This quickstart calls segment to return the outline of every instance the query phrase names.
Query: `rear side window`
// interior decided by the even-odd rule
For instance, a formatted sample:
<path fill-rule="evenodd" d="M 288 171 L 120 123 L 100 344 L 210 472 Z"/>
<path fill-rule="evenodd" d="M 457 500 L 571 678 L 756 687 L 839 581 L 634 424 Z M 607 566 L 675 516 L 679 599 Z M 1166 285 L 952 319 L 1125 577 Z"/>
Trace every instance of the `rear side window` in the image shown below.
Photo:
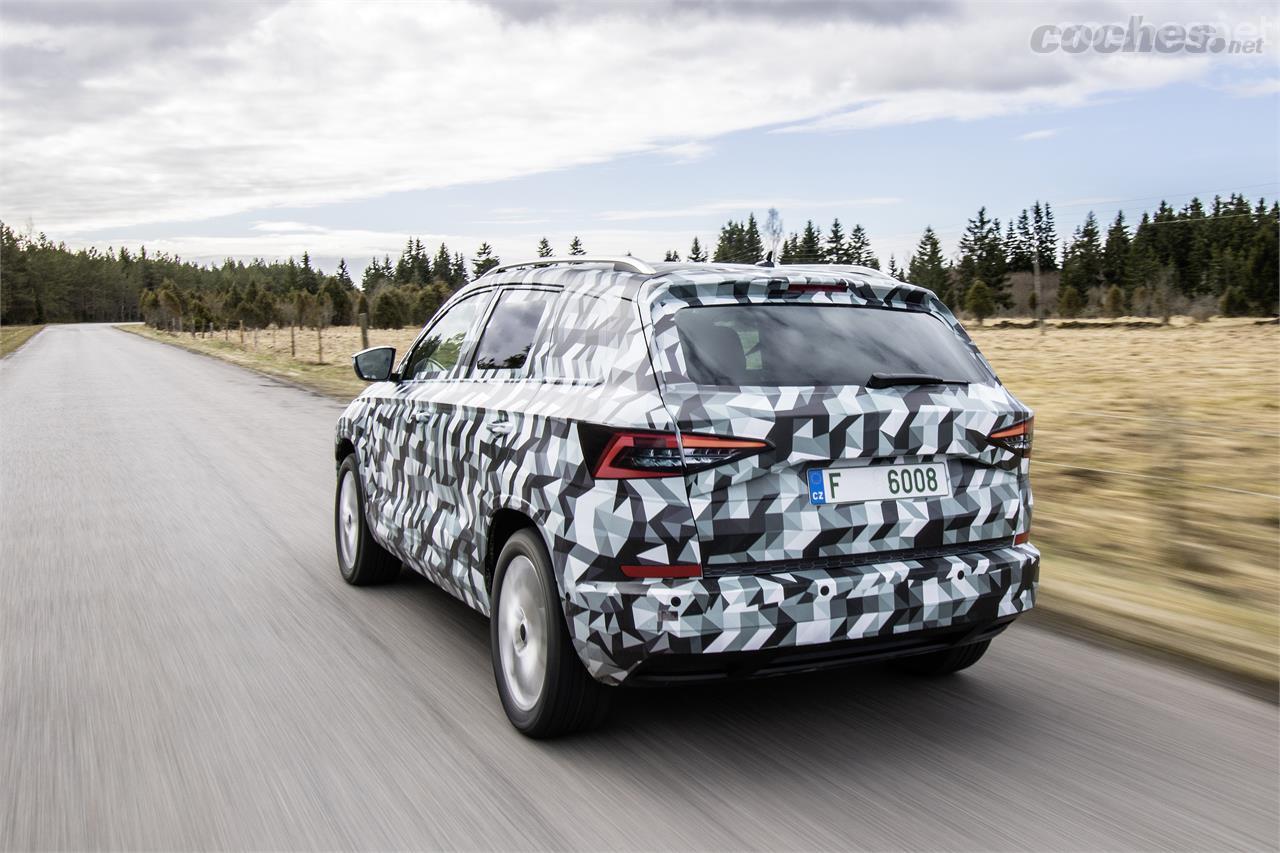
<path fill-rule="evenodd" d="M 691 382 L 714 386 L 821 386 L 866 385 L 873 373 L 922 374 L 977 383 L 993 379 L 962 340 L 942 321 L 928 313 L 854 306 L 737 304 L 679 309 L 674 318 Z"/>
<path fill-rule="evenodd" d="M 483 375 L 510 376 L 522 376 L 549 301 L 555 294 L 544 291 L 508 290 L 500 295 L 477 346 L 474 368 Z"/>
<path fill-rule="evenodd" d="M 535 372 L 543 378 L 556 381 L 597 382 L 604 379 L 626 349 L 637 345 L 644 351 L 643 336 L 639 329 L 636 309 L 633 302 L 615 297 L 565 293 L 561 295 L 554 314 L 548 321 L 547 344 Z"/>

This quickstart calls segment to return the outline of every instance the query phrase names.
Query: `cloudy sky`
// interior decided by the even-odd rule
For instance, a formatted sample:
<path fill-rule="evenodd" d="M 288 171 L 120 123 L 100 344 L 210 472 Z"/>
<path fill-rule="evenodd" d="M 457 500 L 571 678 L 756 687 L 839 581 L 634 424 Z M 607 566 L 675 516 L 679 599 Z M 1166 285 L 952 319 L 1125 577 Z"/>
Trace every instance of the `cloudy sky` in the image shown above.
<path fill-rule="evenodd" d="M 713 236 L 722 221 L 777 206 L 789 231 L 809 219 L 863 223 L 882 259 L 909 252 L 927 223 L 944 235 L 948 247 L 980 203 L 1005 219 L 1038 198 L 1054 203 L 1063 232 L 1094 208 L 1102 215 L 1232 191 L 1271 198 L 1280 193 L 1280 38 L 1273 4 L 838 2 L 443 0 L 436 2 L 16 2 L 0 2 L 0 219 L 76 245 L 141 245 L 196 259 L 313 254 L 328 269 L 342 255 L 358 270 L 372 254 L 397 253 L 409 234 L 470 253 L 486 239 L 507 259 L 529 256 L 543 234 L 561 251 L 575 233 L 591 251 L 654 256 Z M 1036 53 L 1030 36 L 1041 24 L 1126 24 L 1134 14 L 1153 24 L 1204 22 L 1263 39 L 1261 54 Z"/>

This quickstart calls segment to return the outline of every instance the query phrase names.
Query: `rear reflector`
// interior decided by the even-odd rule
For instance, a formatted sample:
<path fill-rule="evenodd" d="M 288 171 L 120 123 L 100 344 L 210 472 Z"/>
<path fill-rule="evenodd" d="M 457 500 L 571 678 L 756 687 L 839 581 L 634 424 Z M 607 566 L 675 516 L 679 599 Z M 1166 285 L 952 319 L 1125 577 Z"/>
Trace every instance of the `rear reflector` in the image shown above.
<path fill-rule="evenodd" d="M 629 578 L 689 578 L 701 576 L 701 566 L 697 564 L 676 564 L 674 565 L 625 565 L 621 566 L 622 573 Z"/>
<path fill-rule="evenodd" d="M 992 433 L 987 437 L 990 443 L 1015 453 L 1023 457 L 1030 457 L 1034 430 L 1034 418 L 1032 417 L 1010 427 L 1005 428 Z"/>
<path fill-rule="evenodd" d="M 633 431 L 617 431 L 610 435 L 593 469 L 593 476 L 598 479 L 620 479 L 680 476 L 751 456 L 771 447 L 768 442 L 728 437 Z"/>
<path fill-rule="evenodd" d="M 1029 530 L 1015 535 L 1013 544 L 1017 545 L 1028 544 L 1030 536 Z"/>

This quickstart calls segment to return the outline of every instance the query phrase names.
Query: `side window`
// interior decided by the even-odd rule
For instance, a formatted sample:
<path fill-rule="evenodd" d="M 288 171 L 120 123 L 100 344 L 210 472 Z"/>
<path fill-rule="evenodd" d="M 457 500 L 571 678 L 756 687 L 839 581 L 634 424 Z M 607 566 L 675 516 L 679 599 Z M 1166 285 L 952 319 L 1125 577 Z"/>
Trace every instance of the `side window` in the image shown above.
<path fill-rule="evenodd" d="M 543 378 L 562 381 L 593 382 L 602 380 L 625 351 L 640 342 L 640 350 L 645 350 L 644 339 L 639 329 L 635 304 L 629 300 L 608 296 L 565 294 L 561 298 L 548 322 L 547 345 L 540 359 L 539 374 Z"/>
<path fill-rule="evenodd" d="M 506 378 L 524 376 L 527 362 L 548 304 L 556 295 L 550 291 L 508 290 L 501 293 L 478 343 L 474 366 L 479 375 Z"/>
<path fill-rule="evenodd" d="M 402 374 L 405 380 L 418 380 L 439 378 L 449 373 L 458 361 L 466 341 L 466 336 L 474 324 L 480 311 L 486 303 L 485 294 L 475 294 L 455 304 L 434 324 L 426 337 L 421 340 L 406 361 Z"/>

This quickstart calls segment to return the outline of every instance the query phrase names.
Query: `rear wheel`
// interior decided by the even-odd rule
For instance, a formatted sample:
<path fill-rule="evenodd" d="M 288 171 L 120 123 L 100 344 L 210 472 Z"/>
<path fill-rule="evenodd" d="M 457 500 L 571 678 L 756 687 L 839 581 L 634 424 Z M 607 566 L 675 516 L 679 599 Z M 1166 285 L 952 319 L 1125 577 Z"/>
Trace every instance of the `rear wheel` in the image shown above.
<path fill-rule="evenodd" d="M 361 586 L 387 583 L 396 577 L 400 569 L 400 563 L 395 557 L 374 540 L 366 521 L 364 497 L 357 468 L 355 454 L 347 455 L 339 467 L 335 504 L 335 535 L 338 564 L 343 578 L 352 585 Z"/>
<path fill-rule="evenodd" d="M 573 649 L 545 548 L 531 529 L 517 531 L 506 543 L 498 560 L 491 613 L 491 651 L 498 690 L 505 712 L 514 727 L 529 737 L 546 738 L 597 726 L 607 714 L 611 696 L 608 688 L 591 679 Z"/>
<path fill-rule="evenodd" d="M 979 642 L 935 652 L 903 658 L 897 661 L 897 665 L 902 669 L 913 674 L 924 676 L 941 676 L 957 672 L 975 664 L 986 652 L 990 644 L 990 639 Z"/>

